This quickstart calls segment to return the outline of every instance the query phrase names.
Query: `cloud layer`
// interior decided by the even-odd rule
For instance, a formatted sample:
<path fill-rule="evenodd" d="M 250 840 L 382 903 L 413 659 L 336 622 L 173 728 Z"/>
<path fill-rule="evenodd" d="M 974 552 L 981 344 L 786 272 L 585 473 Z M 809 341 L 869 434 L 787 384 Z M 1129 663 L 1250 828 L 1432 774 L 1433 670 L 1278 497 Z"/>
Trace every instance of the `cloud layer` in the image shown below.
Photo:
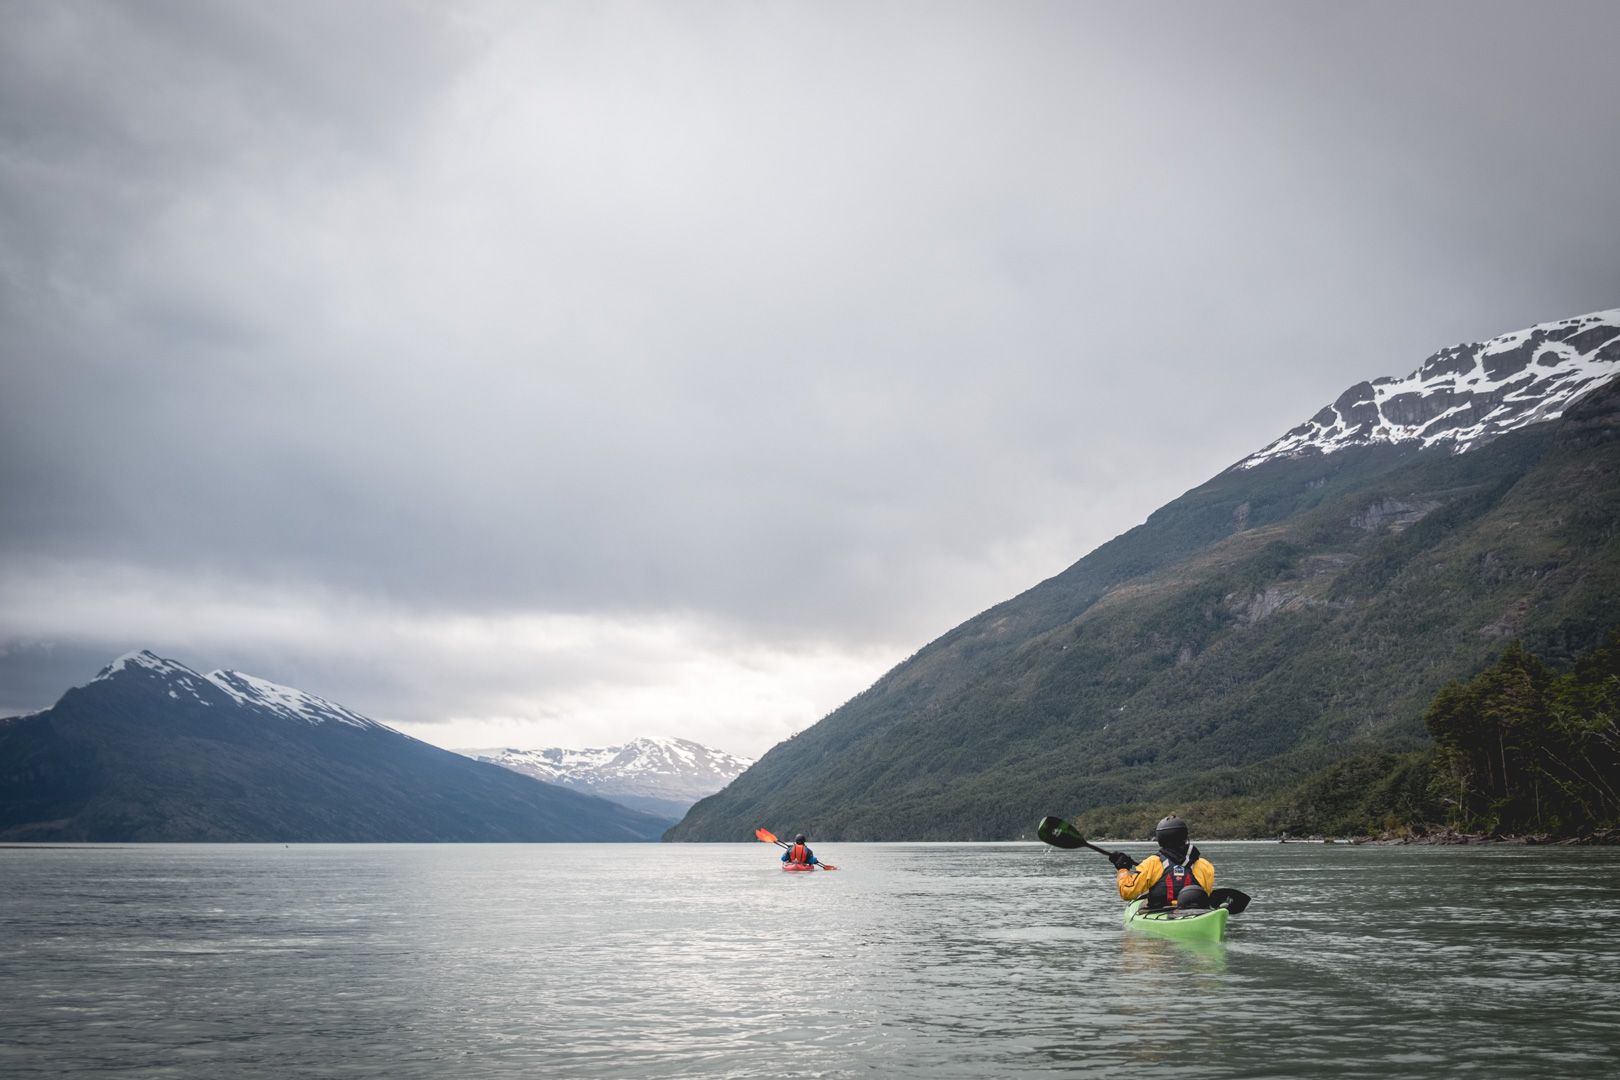
<path fill-rule="evenodd" d="M 1147 12 L 1088 5 L 302 5 L 5 5 L 0 43 L 0 376 L 0 486 L 0 708 L 38 708 L 122 649 L 150 645 L 196 666 L 234 666 L 302 686 L 438 741 L 598 743 L 639 734 L 683 734 L 751 754 L 817 717 L 951 624 L 1051 574 L 1368 376 L 1407 371 L 1438 345 L 1613 304 L 1620 289 L 1615 96 L 1598 83 L 1619 17 L 1610 5 L 1340 9 L 1335 5 L 1161 6 Z"/>

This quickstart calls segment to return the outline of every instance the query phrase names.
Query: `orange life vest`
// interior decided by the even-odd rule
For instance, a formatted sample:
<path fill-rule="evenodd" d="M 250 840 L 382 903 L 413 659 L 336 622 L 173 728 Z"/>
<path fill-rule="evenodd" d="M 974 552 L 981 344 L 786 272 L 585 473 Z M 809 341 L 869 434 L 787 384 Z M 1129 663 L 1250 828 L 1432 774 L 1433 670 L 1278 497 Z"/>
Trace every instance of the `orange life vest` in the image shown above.
<path fill-rule="evenodd" d="M 794 844 L 790 849 L 788 853 L 788 861 L 792 863 L 797 863 L 802 864 L 808 862 L 808 850 L 805 844 Z"/>

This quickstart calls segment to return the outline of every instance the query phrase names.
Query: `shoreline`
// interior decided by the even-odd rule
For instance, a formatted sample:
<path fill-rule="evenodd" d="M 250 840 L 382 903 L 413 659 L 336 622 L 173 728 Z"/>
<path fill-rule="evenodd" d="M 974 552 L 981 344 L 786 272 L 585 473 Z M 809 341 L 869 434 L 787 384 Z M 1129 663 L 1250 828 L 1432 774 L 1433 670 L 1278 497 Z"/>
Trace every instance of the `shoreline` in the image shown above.
<path fill-rule="evenodd" d="M 1473 834 L 1444 830 L 1433 833 L 1399 835 L 1392 833 L 1352 837 L 1347 842 L 1358 846 L 1404 846 L 1409 845 L 1432 846 L 1620 846 L 1620 829 L 1603 829 L 1589 833 L 1573 836 L 1559 836 L 1552 834 Z"/>

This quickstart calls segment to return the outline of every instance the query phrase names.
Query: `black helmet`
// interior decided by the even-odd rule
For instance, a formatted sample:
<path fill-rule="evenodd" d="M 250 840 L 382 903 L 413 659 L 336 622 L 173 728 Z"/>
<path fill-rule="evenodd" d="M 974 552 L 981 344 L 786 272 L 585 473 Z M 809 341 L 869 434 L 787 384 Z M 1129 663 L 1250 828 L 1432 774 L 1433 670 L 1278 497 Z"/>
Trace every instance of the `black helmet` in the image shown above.
<path fill-rule="evenodd" d="M 802 844 L 806 842 L 806 836 L 802 833 L 795 836 L 795 843 Z"/>
<path fill-rule="evenodd" d="M 1155 838 L 1161 847 L 1173 851 L 1178 851 L 1187 847 L 1189 837 L 1187 823 L 1177 815 L 1171 814 L 1158 822 L 1155 831 Z"/>

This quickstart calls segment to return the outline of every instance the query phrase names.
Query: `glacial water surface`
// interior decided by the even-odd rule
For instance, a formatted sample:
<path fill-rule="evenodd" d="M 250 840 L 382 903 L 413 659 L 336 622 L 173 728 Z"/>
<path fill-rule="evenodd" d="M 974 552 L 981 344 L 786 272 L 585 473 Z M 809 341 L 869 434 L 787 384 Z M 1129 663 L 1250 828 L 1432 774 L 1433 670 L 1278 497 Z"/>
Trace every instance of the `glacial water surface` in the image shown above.
<path fill-rule="evenodd" d="M 817 845 L 840 871 L 783 875 L 766 845 L 512 846 L 139 846 L 0 849 L 0 1077 L 457 1077 L 1011 1077 L 1118 1073 L 1187 1077 L 1454 1075 L 1613 1076 L 1620 1072 L 1620 849 L 1400 848 L 1235 843 L 1206 845 L 1220 879 L 1255 896 L 1224 945 L 1196 948 L 1122 928 L 1109 865 L 1100 856 L 1035 845 Z"/>

